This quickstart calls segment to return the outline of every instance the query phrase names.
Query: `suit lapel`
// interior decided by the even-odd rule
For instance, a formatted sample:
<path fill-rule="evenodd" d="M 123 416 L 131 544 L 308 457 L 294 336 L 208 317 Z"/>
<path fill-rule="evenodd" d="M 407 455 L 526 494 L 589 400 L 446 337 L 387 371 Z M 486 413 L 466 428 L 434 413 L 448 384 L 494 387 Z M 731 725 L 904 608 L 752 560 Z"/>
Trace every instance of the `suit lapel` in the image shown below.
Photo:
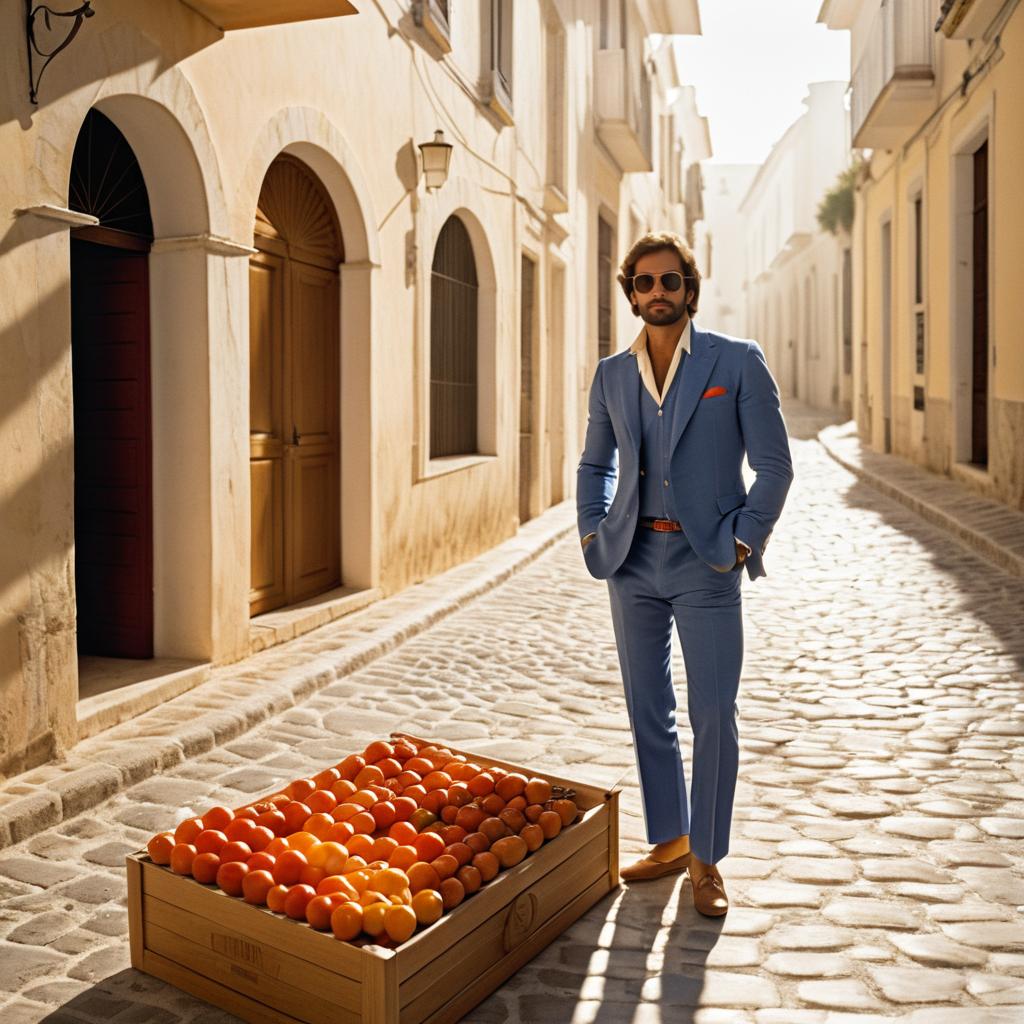
<path fill-rule="evenodd" d="M 719 354 L 717 345 L 711 336 L 705 332 L 698 330 L 695 324 L 691 324 L 691 350 L 689 356 L 683 361 L 682 370 L 681 389 L 677 398 L 672 426 L 671 447 L 673 451 L 677 445 L 697 406 Z"/>
<path fill-rule="evenodd" d="M 641 445 L 640 391 L 642 384 L 635 355 L 629 354 L 622 362 L 622 367 L 620 383 L 621 405 L 628 434 L 635 450 L 639 452 Z"/>

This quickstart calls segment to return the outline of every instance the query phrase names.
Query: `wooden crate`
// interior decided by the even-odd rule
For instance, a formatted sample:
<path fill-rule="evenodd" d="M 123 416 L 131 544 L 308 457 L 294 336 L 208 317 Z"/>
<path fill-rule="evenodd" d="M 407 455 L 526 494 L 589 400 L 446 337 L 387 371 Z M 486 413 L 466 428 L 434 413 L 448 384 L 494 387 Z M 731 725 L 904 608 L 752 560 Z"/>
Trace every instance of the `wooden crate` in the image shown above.
<path fill-rule="evenodd" d="M 582 813 L 577 822 L 426 928 L 395 949 L 343 942 L 304 924 L 255 906 L 154 864 L 144 852 L 127 857 L 131 964 L 255 1024 L 302 1022 L 309 1024 L 446 1024 L 460 1019 L 618 884 L 618 789 L 607 791 L 452 747 L 478 764 L 500 766 L 574 789 Z"/>

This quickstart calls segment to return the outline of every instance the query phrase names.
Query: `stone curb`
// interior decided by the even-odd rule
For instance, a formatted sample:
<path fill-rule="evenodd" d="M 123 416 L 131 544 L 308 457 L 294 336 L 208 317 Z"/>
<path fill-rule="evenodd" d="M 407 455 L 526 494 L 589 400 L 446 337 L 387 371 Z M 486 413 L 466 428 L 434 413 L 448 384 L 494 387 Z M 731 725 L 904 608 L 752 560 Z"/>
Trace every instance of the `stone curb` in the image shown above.
<path fill-rule="evenodd" d="M 856 437 L 848 443 L 850 424 L 825 427 L 817 436 L 824 449 L 835 461 L 879 491 L 908 507 L 923 518 L 949 533 L 957 540 L 1013 576 L 1024 577 L 1024 555 L 1010 550 L 962 516 L 955 515 L 951 502 L 940 504 L 915 492 L 915 476 L 920 475 L 931 485 L 938 484 L 948 489 L 951 497 L 960 493 L 974 502 L 991 506 L 982 513 L 990 525 L 1000 520 L 1012 525 L 1019 519 L 1022 542 L 1024 539 L 1024 516 L 1009 507 L 974 494 L 961 485 L 907 463 L 898 457 L 869 451 L 863 452 Z M 890 472 L 881 471 L 882 467 L 894 470 Z"/>
<path fill-rule="evenodd" d="M 0 848 L 10 846 L 96 806 L 117 793 L 192 756 L 229 742 L 392 650 L 518 573 L 576 527 L 575 503 L 565 501 L 525 524 L 516 535 L 474 559 L 294 639 L 235 663 L 215 669 L 207 681 L 166 703 L 77 744 L 64 762 L 52 762 L 5 781 L 0 787 Z M 329 636 L 331 630 L 354 630 L 355 641 L 339 640 L 339 646 L 310 656 L 301 648 Z M 360 621 L 366 620 L 371 628 L 360 632 Z M 276 673 L 271 681 L 265 677 L 268 667 Z"/>

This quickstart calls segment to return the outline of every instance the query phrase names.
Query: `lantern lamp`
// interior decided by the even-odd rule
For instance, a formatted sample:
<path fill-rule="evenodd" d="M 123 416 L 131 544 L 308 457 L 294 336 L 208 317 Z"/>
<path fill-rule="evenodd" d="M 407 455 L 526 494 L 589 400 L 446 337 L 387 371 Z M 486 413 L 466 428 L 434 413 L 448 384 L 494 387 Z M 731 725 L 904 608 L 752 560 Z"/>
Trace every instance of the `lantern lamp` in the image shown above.
<path fill-rule="evenodd" d="M 453 146 L 444 140 L 444 134 L 442 130 L 435 130 L 433 141 L 419 144 L 422 155 L 423 169 L 427 190 L 437 190 L 444 185 L 447 179 Z"/>

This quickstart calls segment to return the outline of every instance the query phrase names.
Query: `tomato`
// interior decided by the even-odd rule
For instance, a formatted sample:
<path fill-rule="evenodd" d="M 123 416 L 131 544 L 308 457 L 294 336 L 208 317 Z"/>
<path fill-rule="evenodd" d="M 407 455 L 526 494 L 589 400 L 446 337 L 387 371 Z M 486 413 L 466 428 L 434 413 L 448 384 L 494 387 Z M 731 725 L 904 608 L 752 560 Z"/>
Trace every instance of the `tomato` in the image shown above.
<path fill-rule="evenodd" d="M 319 895 L 314 897 L 307 903 L 305 914 L 307 922 L 314 928 L 318 930 L 327 930 L 330 926 L 330 922 L 333 911 L 345 899 L 335 895 Z"/>
<path fill-rule="evenodd" d="M 265 850 L 275 838 L 274 833 L 268 828 L 264 826 L 256 826 L 251 835 L 242 841 L 247 843 L 254 852 L 260 852 Z M 273 855 L 275 851 L 266 851 Z"/>
<path fill-rule="evenodd" d="M 346 901 L 335 908 L 331 915 L 330 924 L 335 937 L 341 940 L 352 940 L 359 936 L 362 930 L 363 918 L 363 908 L 359 903 L 352 901 Z"/>
<path fill-rule="evenodd" d="M 237 817 L 229 823 L 223 831 L 228 841 L 249 843 L 256 831 L 257 825 L 255 820 L 247 817 Z"/>
<path fill-rule="evenodd" d="M 395 905 L 386 909 L 384 921 L 386 934 L 395 942 L 400 943 L 406 941 L 415 931 L 418 923 L 416 914 L 411 906 Z"/>
<path fill-rule="evenodd" d="M 248 858 L 246 862 L 251 871 L 257 871 L 264 870 L 268 872 L 272 870 L 276 862 L 276 858 L 263 852 L 257 852 Z"/>
<path fill-rule="evenodd" d="M 303 853 L 297 850 L 288 849 L 279 855 L 271 871 L 275 882 L 289 886 L 298 883 L 303 870 L 308 864 L 306 857 Z"/>
<path fill-rule="evenodd" d="M 241 861 L 246 861 L 252 856 L 253 852 L 246 843 L 237 841 L 226 843 L 219 851 L 222 863 Z"/>
<path fill-rule="evenodd" d="M 288 890 L 284 905 L 284 911 L 287 916 L 296 920 L 305 920 L 306 906 L 317 894 L 312 886 L 302 884 L 291 886 Z"/>
<path fill-rule="evenodd" d="M 169 865 L 171 853 L 175 844 L 173 832 L 163 832 L 152 837 L 147 846 L 147 851 L 153 862 L 159 865 Z"/>
<path fill-rule="evenodd" d="M 330 814 L 323 812 L 318 812 L 311 815 L 305 822 L 303 826 L 304 831 L 311 833 L 319 839 L 323 840 L 332 826 L 334 825 L 335 820 Z"/>
<path fill-rule="evenodd" d="M 232 861 L 221 864 L 216 876 L 216 884 L 228 895 L 237 896 L 241 895 L 243 882 L 249 871 L 248 865 L 241 861 Z"/>
<path fill-rule="evenodd" d="M 197 854 L 192 863 L 192 875 L 199 882 L 206 884 L 214 883 L 221 864 L 220 857 L 211 851 Z"/>
<path fill-rule="evenodd" d="M 339 802 L 337 798 L 330 792 L 325 790 L 316 790 L 305 799 L 305 803 L 313 813 L 323 813 L 331 811 Z"/>
<path fill-rule="evenodd" d="M 268 828 L 277 836 L 282 836 L 287 834 L 287 823 L 284 813 L 278 809 L 261 813 L 256 820 L 257 824 Z"/>
<path fill-rule="evenodd" d="M 202 815 L 203 828 L 221 831 L 234 819 L 234 812 L 222 806 L 215 806 Z"/>
<path fill-rule="evenodd" d="M 176 844 L 187 844 L 192 843 L 198 834 L 204 830 L 204 826 L 202 820 L 196 816 L 185 820 L 178 825 L 174 833 L 174 839 Z"/>
<path fill-rule="evenodd" d="M 289 835 L 302 829 L 303 825 L 313 812 L 305 802 L 294 801 L 284 806 L 282 813 L 284 814 L 287 833 Z"/>
<path fill-rule="evenodd" d="M 266 900 L 266 907 L 273 912 L 280 913 L 284 912 L 285 900 L 289 890 L 286 885 L 274 885 L 267 893 Z"/>
<path fill-rule="evenodd" d="M 324 877 L 326 877 L 326 873 L 322 867 L 316 867 L 307 864 L 301 871 L 299 879 L 299 883 L 310 885 L 315 888 Z"/>
<path fill-rule="evenodd" d="M 183 875 L 191 874 L 193 861 L 197 855 L 197 849 L 193 844 L 179 843 L 173 847 L 170 857 L 170 868 L 175 873 Z"/>
<path fill-rule="evenodd" d="M 217 830 L 207 829 L 197 835 L 193 842 L 196 848 L 199 853 L 219 853 L 222 848 L 227 844 L 228 838 L 224 832 Z"/>
<path fill-rule="evenodd" d="M 315 782 L 310 779 L 298 779 L 289 784 L 286 788 L 287 795 L 293 800 L 302 801 L 317 788 Z"/>
<path fill-rule="evenodd" d="M 314 776 L 312 780 L 318 789 L 323 790 L 330 790 L 335 783 L 341 780 L 341 773 L 336 767 L 330 767 L 320 772 Z"/>
<path fill-rule="evenodd" d="M 268 892 L 274 887 L 274 880 L 270 872 L 266 870 L 250 870 L 242 880 L 242 890 L 244 901 L 256 905 L 265 905 Z"/>
<path fill-rule="evenodd" d="M 371 808 L 370 812 L 373 817 L 378 829 L 386 829 L 396 822 L 397 818 L 397 810 L 393 802 L 389 801 L 382 801 L 377 803 Z"/>
<path fill-rule="evenodd" d="M 354 780 L 357 774 L 366 766 L 366 759 L 360 755 L 353 754 L 347 757 L 336 766 L 339 771 L 342 778 L 350 781 Z"/>

